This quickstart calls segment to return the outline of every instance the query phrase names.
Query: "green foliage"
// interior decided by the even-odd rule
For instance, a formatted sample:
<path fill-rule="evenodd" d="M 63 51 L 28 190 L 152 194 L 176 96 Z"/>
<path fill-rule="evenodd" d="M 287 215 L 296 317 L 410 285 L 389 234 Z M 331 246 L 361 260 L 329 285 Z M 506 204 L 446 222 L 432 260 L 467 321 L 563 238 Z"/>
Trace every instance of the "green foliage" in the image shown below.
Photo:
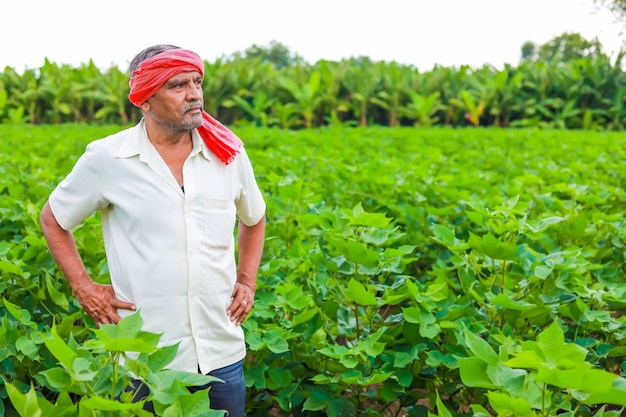
<path fill-rule="evenodd" d="M 366 57 L 351 57 L 336 61 L 322 60 L 309 64 L 277 42 L 264 46 L 253 45 L 245 51 L 204 63 L 205 73 L 203 88 L 205 109 L 224 123 L 235 126 L 277 127 L 287 129 L 346 126 L 456 126 L 535 127 L 549 129 L 623 130 L 626 118 L 624 50 L 609 58 L 597 40 L 588 41 L 576 33 L 565 33 L 540 46 L 528 42 L 522 46 L 522 61 L 516 66 L 470 68 L 467 64 L 457 68 L 435 67 L 426 72 L 395 62 L 376 62 Z M 81 123 L 129 125 L 140 119 L 140 111 L 128 101 L 129 88 L 127 70 L 113 67 L 101 71 L 91 62 L 74 69 L 46 61 L 42 67 L 18 73 L 8 66 L 0 74 L 0 124 L 36 124 Z"/>
<path fill-rule="evenodd" d="M 184 387 L 205 385 L 217 379 L 195 373 L 167 370 L 166 366 L 174 357 L 178 346 L 156 347 L 160 336 L 139 330 L 143 323 L 139 311 L 121 320 L 117 325 L 104 325 L 98 330 L 93 330 L 94 337 L 80 345 L 71 333 L 66 342 L 59 334 L 59 329 L 55 326 L 38 336 L 57 363 L 33 376 L 39 387 L 36 391 L 32 385 L 24 394 L 20 389 L 21 385 L 4 380 L 4 386 L 15 412 L 22 417 L 53 415 L 70 416 L 147 416 L 153 415 L 142 409 L 149 400 L 154 406 L 156 415 L 165 416 L 175 415 L 194 416 L 222 416 L 225 412 L 216 410 L 209 412 L 210 405 L 206 388 L 191 395 Z M 137 388 L 130 383 L 132 379 L 142 380 L 151 392 L 145 399 L 133 402 Z M 28 319 L 22 311 L 18 315 L 21 323 Z M 17 310 L 7 306 L 8 310 L 14 316 Z M 45 396 L 38 395 L 37 391 L 49 393 Z"/>
<path fill-rule="evenodd" d="M 254 44 L 243 52 L 243 56 L 246 58 L 253 59 L 261 58 L 263 62 L 268 62 L 274 65 L 278 69 L 291 66 L 298 63 L 300 63 L 304 60 L 299 56 L 291 52 L 287 46 L 274 40 L 267 45 L 263 46 Z"/>
<path fill-rule="evenodd" d="M 267 237 L 253 313 L 243 325 L 249 350 L 244 369 L 248 388 L 247 415 L 376 416 L 619 416 L 625 404 L 624 363 L 626 348 L 624 265 L 625 138 L 621 133 L 525 129 L 423 128 L 329 128 L 296 131 L 240 127 L 235 132 L 243 138 L 268 204 Z M 117 126 L 62 125 L 58 126 L 0 125 L 0 298 L 1 415 L 129 415 L 142 413 L 122 392 L 132 372 L 147 382 L 160 415 L 201 415 L 200 409 L 207 409 L 207 393 L 190 395 L 185 387 L 203 383 L 200 376 L 167 371 L 175 346 L 157 348 L 158 336 L 141 331 L 140 312 L 116 326 L 92 327 L 51 258 L 39 231 L 38 213 L 50 191 L 69 170 L 89 141 L 121 129 Z M 74 232 L 87 269 L 100 283 L 109 280 L 97 214 Z M 467 92 L 475 103 L 509 99 L 500 79 L 486 92 L 474 85 Z M 436 79 L 450 85 L 460 82 L 459 75 L 442 69 Z M 505 79 L 515 79 L 514 68 Z M 322 70 L 319 83 L 327 82 Z"/>
<path fill-rule="evenodd" d="M 531 42 L 527 42 L 522 45 L 522 61 L 540 61 L 549 63 L 553 65 L 559 65 L 563 63 L 574 61 L 585 57 L 589 57 L 594 59 L 607 57 L 602 50 L 602 46 L 597 39 L 591 41 L 586 39 L 577 33 L 564 33 L 543 44 L 538 47 Z"/>

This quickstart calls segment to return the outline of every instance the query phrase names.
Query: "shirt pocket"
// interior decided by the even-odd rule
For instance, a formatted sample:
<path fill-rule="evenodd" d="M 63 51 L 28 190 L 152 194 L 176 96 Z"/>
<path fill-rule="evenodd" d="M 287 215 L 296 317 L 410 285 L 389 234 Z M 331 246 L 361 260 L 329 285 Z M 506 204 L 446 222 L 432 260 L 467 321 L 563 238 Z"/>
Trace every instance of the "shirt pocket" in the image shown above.
<path fill-rule="evenodd" d="M 226 249 L 232 245 L 233 239 L 236 216 L 236 208 L 233 201 L 215 199 L 206 197 L 204 201 L 205 210 L 204 211 L 206 217 L 203 223 L 205 225 L 204 232 L 204 240 L 212 247 Z"/>

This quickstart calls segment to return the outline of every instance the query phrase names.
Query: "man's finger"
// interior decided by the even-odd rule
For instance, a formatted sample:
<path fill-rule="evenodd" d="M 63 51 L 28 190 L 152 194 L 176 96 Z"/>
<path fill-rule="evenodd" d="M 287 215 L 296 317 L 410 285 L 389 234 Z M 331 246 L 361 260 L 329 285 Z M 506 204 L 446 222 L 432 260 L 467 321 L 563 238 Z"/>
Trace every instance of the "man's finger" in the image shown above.
<path fill-rule="evenodd" d="M 122 301 L 118 299 L 115 299 L 111 300 L 111 306 L 115 308 L 130 310 L 135 311 L 136 307 L 133 303 Z"/>

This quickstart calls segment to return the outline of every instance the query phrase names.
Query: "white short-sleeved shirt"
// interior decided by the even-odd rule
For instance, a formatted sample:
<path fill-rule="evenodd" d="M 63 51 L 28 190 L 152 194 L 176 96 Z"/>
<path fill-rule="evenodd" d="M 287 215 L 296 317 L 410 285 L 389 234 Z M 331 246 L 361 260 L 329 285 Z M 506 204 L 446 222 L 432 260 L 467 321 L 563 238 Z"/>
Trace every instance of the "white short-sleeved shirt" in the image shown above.
<path fill-rule="evenodd" d="M 230 321 L 226 314 L 236 279 L 236 268 L 233 231 L 237 217 L 250 226 L 260 221 L 265 213 L 265 203 L 256 182 L 251 164 L 244 148 L 230 164 L 224 165 L 208 148 L 196 131 L 192 131 L 193 149 L 183 166 L 184 192 L 148 138 L 143 120 L 136 126 L 90 144 L 69 175 L 55 188 L 49 199 L 51 209 L 61 227 L 69 231 L 96 211 L 100 209 L 106 253 L 112 284 L 118 298 L 135 304 L 141 311 L 145 331 L 162 334 L 160 346 L 180 343 L 177 355 L 168 368 L 196 372 L 199 368 L 204 374 L 245 358 L 243 330 Z M 120 317 L 128 316 L 132 311 L 119 310 Z"/>

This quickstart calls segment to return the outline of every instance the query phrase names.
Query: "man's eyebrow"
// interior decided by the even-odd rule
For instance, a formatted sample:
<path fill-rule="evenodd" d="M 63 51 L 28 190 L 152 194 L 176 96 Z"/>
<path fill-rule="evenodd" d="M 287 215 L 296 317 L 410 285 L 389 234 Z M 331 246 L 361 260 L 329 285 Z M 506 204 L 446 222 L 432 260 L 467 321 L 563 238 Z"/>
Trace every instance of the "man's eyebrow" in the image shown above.
<path fill-rule="evenodd" d="M 168 85 L 174 85 L 182 83 L 193 82 L 195 82 L 199 80 L 203 80 L 203 76 L 199 74 L 198 75 L 194 75 L 191 79 L 184 77 L 176 75 L 168 79 L 165 84 Z"/>

